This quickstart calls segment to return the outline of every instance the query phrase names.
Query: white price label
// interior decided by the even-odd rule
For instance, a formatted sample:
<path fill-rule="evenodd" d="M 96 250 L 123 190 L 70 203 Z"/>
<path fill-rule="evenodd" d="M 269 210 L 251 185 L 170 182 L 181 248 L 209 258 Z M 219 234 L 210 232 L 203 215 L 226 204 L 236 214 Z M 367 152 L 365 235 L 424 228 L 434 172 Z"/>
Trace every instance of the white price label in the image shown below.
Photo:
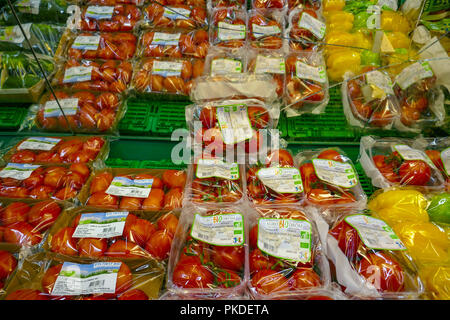
<path fill-rule="evenodd" d="M 86 11 L 85 16 L 87 18 L 98 20 L 110 20 L 112 17 L 114 10 L 114 6 L 89 6 Z"/>
<path fill-rule="evenodd" d="M 217 59 L 212 60 L 211 65 L 211 74 L 212 76 L 217 75 L 221 75 L 229 73 L 243 73 L 242 62 L 238 60 L 222 58 L 219 58 Z"/>
<path fill-rule="evenodd" d="M 63 79 L 63 83 L 73 83 L 77 82 L 90 81 L 91 79 L 93 67 L 92 66 L 86 67 L 82 66 L 78 66 L 76 67 L 72 67 L 65 70 L 64 78 Z"/>
<path fill-rule="evenodd" d="M 171 20 L 186 20 L 190 19 L 189 16 L 190 18 L 191 11 L 187 9 L 176 7 L 164 7 L 164 11 L 163 16 L 168 18 Z"/>
<path fill-rule="evenodd" d="M 0 178 L 12 178 L 18 180 L 24 180 L 28 178 L 29 178 L 33 171 L 39 167 L 41 166 L 37 165 L 24 164 L 16 163 L 8 163 L 0 172 Z"/>
<path fill-rule="evenodd" d="M 423 62 L 421 63 L 417 62 L 405 68 L 396 76 L 395 81 L 400 87 L 403 91 L 416 82 L 422 79 L 428 78 L 433 76 L 433 72 L 428 62 Z"/>
<path fill-rule="evenodd" d="M 153 64 L 152 74 L 159 75 L 164 76 L 162 77 L 176 76 L 180 76 L 183 65 L 181 62 L 167 61 L 163 61 L 155 60 Z"/>
<path fill-rule="evenodd" d="M 323 66 L 320 66 L 316 67 L 308 65 L 300 61 L 296 61 L 296 75 L 298 78 L 311 80 L 316 81 L 320 83 L 325 83 L 327 79 L 326 72 Z"/>
<path fill-rule="evenodd" d="M 255 66 L 255 73 L 258 74 L 262 74 L 266 73 L 273 74 L 285 74 L 285 63 L 284 58 L 270 57 L 262 55 L 258 55 L 256 59 Z"/>
<path fill-rule="evenodd" d="M 281 34 L 281 31 L 279 27 L 275 25 L 267 26 L 263 26 L 255 24 L 252 24 L 252 32 L 254 37 L 257 38 L 274 35 Z"/>
<path fill-rule="evenodd" d="M 30 137 L 23 141 L 17 148 L 17 150 L 40 150 L 49 151 L 55 147 L 55 146 L 62 140 L 58 138 L 38 137 Z"/>
<path fill-rule="evenodd" d="M 312 161 L 316 174 L 319 179 L 328 183 L 346 188 L 352 188 L 356 186 L 358 182 L 357 175 L 351 165 L 347 163 L 343 163 L 335 161 L 324 159 L 313 159 Z"/>
<path fill-rule="evenodd" d="M 154 45 L 160 45 L 164 46 L 173 45 L 178 45 L 181 34 L 182 33 L 172 33 L 154 32 L 153 40 L 152 40 L 151 44 Z"/>
<path fill-rule="evenodd" d="M 195 214 L 191 230 L 191 235 L 194 239 L 214 245 L 227 246 L 239 246 L 244 244 L 245 240 L 243 215 L 240 213 L 232 213 L 228 214 L 224 214 L 211 216 L 202 216 L 199 214 Z"/>
<path fill-rule="evenodd" d="M 245 25 L 237 24 L 239 25 L 230 24 L 223 22 L 219 22 L 218 27 L 218 39 L 222 41 L 232 40 L 236 40 L 245 39 L 246 35 L 246 27 Z"/>
<path fill-rule="evenodd" d="M 94 36 L 77 36 L 75 40 L 72 45 L 72 48 L 82 50 L 97 50 L 99 45 L 100 39 L 101 37 L 98 35 Z"/>
<path fill-rule="evenodd" d="M 47 101 L 44 106 L 44 116 L 45 118 L 50 117 L 56 117 L 64 115 L 61 111 L 62 108 L 66 116 L 74 115 L 77 113 L 78 109 L 78 98 L 69 98 L 67 99 L 62 99 L 58 100 L 60 104 L 61 108 L 61 109 L 60 109 L 56 101 L 56 100 Z"/>
<path fill-rule="evenodd" d="M 149 196 L 153 183 L 153 179 L 130 179 L 125 177 L 117 176 L 119 177 L 114 177 L 109 187 L 105 192 L 112 195 L 119 196 L 133 197 L 142 198 L 146 198 Z"/>
<path fill-rule="evenodd" d="M 447 175 L 450 176 L 450 148 L 447 148 L 441 152 L 441 157 L 443 164 L 445 170 Z"/>
<path fill-rule="evenodd" d="M 264 185 L 273 190 L 279 193 L 299 193 L 303 192 L 303 188 L 301 176 L 299 170 L 296 168 L 272 167 L 267 168 L 262 168 L 258 170 L 257 175 Z"/>
<path fill-rule="evenodd" d="M 302 28 L 306 29 L 312 32 L 315 37 L 319 39 L 319 40 L 324 38 L 326 27 L 325 23 L 324 23 L 317 19 L 313 17 L 309 14 L 305 12 L 303 12 L 299 21 L 298 25 L 301 29 Z"/>
<path fill-rule="evenodd" d="M 421 150 L 414 149 L 407 145 L 395 145 L 394 144 L 393 149 L 397 151 L 404 160 L 422 160 L 427 162 L 431 161 L 429 159 L 424 152 L 420 151 Z"/>
<path fill-rule="evenodd" d="M 39 9 L 41 1 L 42 0 L 22 0 L 17 3 L 17 7 L 19 12 L 32 14 L 34 15 L 38 15 L 39 13 Z"/>
<path fill-rule="evenodd" d="M 97 212 L 93 213 L 86 213 L 81 215 L 79 222 L 72 236 L 74 238 L 110 238 L 115 237 L 122 236 L 128 212 Z"/>
<path fill-rule="evenodd" d="M 25 41 L 25 37 L 20 28 L 21 27 L 17 25 L 15 26 L 2 27 L 0 30 L 0 41 L 2 41 L 14 43 L 19 44 Z M 26 35 L 29 40 L 30 38 L 30 29 L 32 24 L 30 23 L 26 23 L 28 24 L 23 24 L 22 26 Z"/>
<path fill-rule="evenodd" d="M 246 105 L 241 105 L 237 105 L 217 106 L 216 109 L 217 117 L 220 129 L 222 134 L 223 140 L 225 144 L 234 144 L 252 138 L 253 134 L 253 130 L 249 119 Z"/>
<path fill-rule="evenodd" d="M 197 164 L 196 177 L 201 179 L 214 177 L 221 178 L 229 180 L 235 180 L 239 179 L 239 165 L 236 163 L 227 163 L 220 159 L 199 159 Z"/>

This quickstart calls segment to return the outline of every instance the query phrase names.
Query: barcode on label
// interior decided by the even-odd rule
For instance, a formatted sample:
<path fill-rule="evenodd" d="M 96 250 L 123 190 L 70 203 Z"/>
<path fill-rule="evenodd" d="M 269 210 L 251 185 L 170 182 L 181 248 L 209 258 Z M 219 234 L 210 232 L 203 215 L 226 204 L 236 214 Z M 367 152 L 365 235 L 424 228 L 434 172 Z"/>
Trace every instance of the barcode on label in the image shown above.
<path fill-rule="evenodd" d="M 210 240 L 210 237 L 207 235 L 206 234 L 198 233 L 197 235 L 198 237 L 208 241 Z"/>
<path fill-rule="evenodd" d="M 102 233 L 107 233 L 111 232 L 115 230 L 115 227 L 111 227 L 107 228 L 104 228 L 102 231 Z"/>
<path fill-rule="evenodd" d="M 273 251 L 275 249 L 274 246 L 270 245 L 266 243 L 264 243 L 264 249 L 270 250 Z"/>
<path fill-rule="evenodd" d="M 89 287 L 97 287 L 101 286 L 100 287 L 104 285 L 105 281 L 106 280 L 96 280 L 98 281 L 91 282 L 89 285 Z"/>

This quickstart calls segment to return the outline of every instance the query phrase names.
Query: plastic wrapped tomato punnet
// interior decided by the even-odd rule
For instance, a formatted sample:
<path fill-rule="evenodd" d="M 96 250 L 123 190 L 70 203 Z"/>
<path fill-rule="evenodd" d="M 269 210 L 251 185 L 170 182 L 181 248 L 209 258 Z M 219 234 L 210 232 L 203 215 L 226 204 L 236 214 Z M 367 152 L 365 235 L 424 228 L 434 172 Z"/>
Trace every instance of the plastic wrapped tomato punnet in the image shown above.
<path fill-rule="evenodd" d="M 361 138 L 360 149 L 360 163 L 366 174 L 371 180 L 372 185 L 379 188 L 386 188 L 391 186 L 412 185 L 430 190 L 439 190 L 444 188 L 444 180 L 438 169 L 426 154 L 422 148 L 413 148 L 413 140 L 396 138 L 380 138 L 373 136 L 365 136 Z"/>
<path fill-rule="evenodd" d="M 98 136 L 62 137 L 34 137 L 30 137 L 13 139 L 9 145 L 3 152 L 2 160 L 5 164 L 10 162 L 17 163 L 42 164 L 57 163 L 87 163 L 92 164 L 95 162 L 103 162 L 107 157 L 109 153 L 109 147 L 110 139 L 106 137 Z"/>
<path fill-rule="evenodd" d="M 139 169 L 117 168 L 109 168 L 95 171 L 92 176 L 86 183 L 86 189 L 80 197 L 80 201 L 87 206 L 135 211 L 168 211 L 181 208 L 183 196 L 187 175 L 184 170 L 162 169 Z"/>
<path fill-rule="evenodd" d="M 295 156 L 295 160 L 299 167 L 303 183 L 306 204 L 316 206 L 323 208 L 330 208 L 334 212 L 344 212 L 350 208 L 362 208 L 366 205 L 367 197 L 364 192 L 359 181 L 358 174 L 350 158 L 339 148 L 326 148 L 328 149 L 305 150 L 300 152 Z"/>
<path fill-rule="evenodd" d="M 251 47 L 258 49 L 283 49 L 283 40 L 285 20 L 283 11 L 275 9 L 255 9 L 248 12 L 248 40 Z"/>
<path fill-rule="evenodd" d="M 329 100 L 328 86 L 329 87 L 324 61 L 321 53 L 304 53 L 291 51 L 286 57 L 286 78 L 285 97 L 286 113 L 288 117 L 297 116 L 306 113 L 320 114 L 324 111 Z"/>
<path fill-rule="evenodd" d="M 8 198 L 27 198 L 43 200 L 49 199 L 62 200 L 66 200 L 74 202 L 78 202 L 78 195 L 83 188 L 90 174 L 90 169 L 88 165 L 83 163 L 74 163 L 70 165 L 57 164 L 49 165 L 37 165 L 17 163 L 9 163 L 4 167 L 0 169 L 0 196 Z"/>
<path fill-rule="evenodd" d="M 283 10 L 287 9 L 287 0 L 252 0 L 251 3 L 253 9 L 278 9 Z"/>
<path fill-rule="evenodd" d="M 225 48 L 211 47 L 208 51 L 205 61 L 203 71 L 203 75 L 207 76 L 207 75 L 211 76 L 235 74 L 245 73 L 247 71 L 248 57 L 246 51 L 242 48 Z"/>
<path fill-rule="evenodd" d="M 246 241 L 248 233 L 247 210 L 244 206 L 230 206 L 221 208 L 211 209 L 200 206 L 186 206 L 183 210 L 173 243 L 168 267 L 167 286 L 168 291 L 194 298 L 226 299 L 236 297 L 242 297 L 245 291 L 248 275 L 248 266 L 245 262 L 248 254 L 248 246 Z"/>
<path fill-rule="evenodd" d="M 231 8 L 217 8 L 212 10 L 211 15 L 209 33 L 209 38 L 211 46 L 214 46 L 230 48 L 237 48 L 244 47 L 247 43 L 247 22 L 248 18 L 247 11 L 243 9 Z"/>
<path fill-rule="evenodd" d="M 298 7 L 290 12 L 288 18 L 288 26 L 284 34 L 284 40 L 286 43 L 286 47 L 289 46 L 291 50 L 300 51 L 318 51 L 322 47 L 320 43 L 324 41 L 326 27 L 323 16 L 317 11 L 302 7 Z"/>
<path fill-rule="evenodd" d="M 446 113 L 444 105 L 444 94 L 442 88 L 436 84 L 436 78 L 429 63 L 425 62 L 420 63 L 416 62 L 403 69 L 395 78 L 395 85 L 394 90 L 399 102 L 401 114 L 400 118 L 396 122 L 396 129 L 403 131 L 412 131 L 419 132 L 423 129 L 429 127 L 438 127 L 444 124 Z"/>
<path fill-rule="evenodd" d="M 299 7 L 304 7 L 307 9 L 313 9 L 317 11 L 322 9 L 321 6 L 321 2 L 323 1 L 315 0 L 287 0 L 288 4 L 288 10 L 291 11 Z"/>
<path fill-rule="evenodd" d="M 72 207 L 69 203 L 64 203 L 53 200 L 36 201 L 27 199 L 19 200 L 4 199 L 0 201 L 0 243 L 5 243 L 5 246 L 9 246 L 18 248 L 25 247 L 29 248 L 39 246 L 47 236 L 48 231 L 65 209 Z"/>
<path fill-rule="evenodd" d="M 181 57 L 204 59 L 208 53 L 209 43 L 208 32 L 202 29 L 187 31 L 182 29 L 169 31 L 161 30 L 155 30 L 147 31 L 141 35 L 137 55 L 140 57 L 147 57 L 156 58 L 160 57 L 179 58 L 183 58 Z"/>
<path fill-rule="evenodd" d="M 280 205 L 290 203 L 301 203 L 304 197 L 304 193 L 301 175 L 297 165 L 291 152 L 285 149 L 269 150 L 264 161 L 255 164 L 251 164 L 246 167 L 247 196 L 252 203 L 258 206 L 275 205 Z"/>
<path fill-rule="evenodd" d="M 188 168 L 188 176 L 185 200 L 191 202 L 204 205 L 218 206 L 224 206 L 232 204 L 241 204 L 244 199 L 245 182 L 244 179 L 245 175 L 244 166 L 234 162 L 230 162 L 225 158 L 201 156 Z M 203 117 L 207 118 L 210 114 L 207 114 Z"/>
<path fill-rule="evenodd" d="M 197 6 L 192 6 L 184 4 L 166 4 L 153 2 L 143 8 L 144 18 L 143 28 L 175 28 L 192 30 L 193 29 L 207 29 L 208 25 L 207 12 L 206 8 Z"/>
<path fill-rule="evenodd" d="M 67 256 L 76 256 L 101 260 L 113 258 L 128 259 L 155 259 L 163 263 L 168 258 L 172 242 L 178 222 L 179 213 L 170 211 L 165 213 L 161 212 L 117 211 L 118 210 L 83 207 L 65 211 L 64 217 L 58 220 L 51 229 L 43 247 L 45 251 L 50 251 Z"/>
<path fill-rule="evenodd" d="M 133 88 L 140 94 L 165 95 L 174 95 L 189 96 L 195 77 L 200 76 L 203 71 L 204 61 L 200 59 L 184 58 L 179 59 L 163 58 L 144 58 L 135 68 L 133 83 Z"/>
<path fill-rule="evenodd" d="M 346 294 L 355 299 L 418 299 L 424 291 L 423 284 L 418 274 L 418 270 L 407 249 L 389 225 L 384 221 L 365 214 L 361 211 L 354 210 L 339 216 L 331 223 L 327 237 L 327 255 L 331 262 L 334 275 Z M 326 235 L 320 235 L 322 239 Z M 330 215 L 325 213 L 326 217 Z"/>
<path fill-rule="evenodd" d="M 210 12 L 214 9 L 219 8 L 232 8 L 243 9 L 247 9 L 247 1 L 245 0 L 206 0 L 208 12 Z"/>
<path fill-rule="evenodd" d="M 249 216 L 249 248 L 248 263 L 250 271 L 249 288 L 251 295 L 256 299 L 305 299 L 312 295 L 317 295 L 319 290 L 331 289 L 331 282 L 329 265 L 323 251 L 322 246 L 314 220 L 302 206 L 294 205 L 287 206 L 265 207 L 256 207 L 257 211 Z"/>
<path fill-rule="evenodd" d="M 122 5 L 125 4 L 131 5 L 142 6 L 145 1 L 143 0 L 88 0 L 87 2 L 86 0 L 86 5 L 111 6 L 119 5 L 122 4 Z"/>
<path fill-rule="evenodd" d="M 43 252 L 26 257 L 21 266 L 17 271 L 7 287 L 5 300 L 147 300 L 159 298 L 164 276 L 164 269 L 162 265 L 153 260 L 138 259 L 125 261 L 117 259 L 111 259 L 107 261 L 90 261 L 76 257 L 63 257 L 50 253 Z M 74 278 L 78 280 L 74 286 Z"/>
<path fill-rule="evenodd" d="M 93 92 L 89 90 L 79 91 L 59 90 L 54 91 L 59 103 L 64 113 L 62 113 L 53 94 L 49 92 L 42 96 L 40 105 L 33 105 L 30 109 L 28 127 L 31 129 L 36 128 L 43 131 L 54 132 L 67 132 L 96 133 L 117 133 L 117 126 L 119 121 L 125 112 L 122 99 L 117 93 L 109 92 Z M 91 81 L 87 84 L 93 84 L 97 82 L 104 83 L 103 81 Z M 24 130 L 27 126 L 25 122 L 21 128 Z"/>
<path fill-rule="evenodd" d="M 399 103 L 394 93 L 393 86 L 389 75 L 385 72 L 377 70 L 371 70 L 375 68 L 373 67 L 362 69 L 361 76 L 356 78 L 348 74 L 345 75 L 346 80 L 342 83 L 341 89 L 344 112 L 349 123 L 354 126 L 362 128 L 372 128 L 391 129 L 400 116 L 400 110 Z"/>

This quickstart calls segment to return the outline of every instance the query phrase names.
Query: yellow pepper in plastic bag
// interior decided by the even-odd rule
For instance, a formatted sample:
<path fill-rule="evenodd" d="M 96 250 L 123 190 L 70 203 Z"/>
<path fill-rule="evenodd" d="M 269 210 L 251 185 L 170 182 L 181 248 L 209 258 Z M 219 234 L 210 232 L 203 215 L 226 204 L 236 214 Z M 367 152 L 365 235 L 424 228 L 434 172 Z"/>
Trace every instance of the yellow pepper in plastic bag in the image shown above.
<path fill-rule="evenodd" d="M 387 56 L 385 63 L 385 65 L 394 65 L 388 68 L 389 73 L 393 76 L 395 76 L 401 72 L 402 70 L 414 62 L 408 62 L 410 59 L 415 60 L 419 59 L 418 55 L 416 50 L 412 49 L 406 50 L 408 49 L 399 49 L 401 50 L 396 50 L 396 52 Z"/>
<path fill-rule="evenodd" d="M 327 29 L 327 30 L 336 31 L 350 31 L 353 27 L 354 16 L 352 13 L 343 11 L 331 11 L 323 13 L 326 21 Z"/>
<path fill-rule="evenodd" d="M 424 195 L 420 192 L 416 190 L 410 189 L 395 189 L 383 192 L 378 195 L 372 200 L 369 202 L 368 207 L 371 210 L 377 212 L 382 209 L 394 207 L 405 213 L 403 215 L 408 215 L 414 211 L 423 210 L 427 218 L 428 216 L 425 210 L 427 206 L 428 202 Z M 428 217 L 426 220 L 419 220 L 422 221 L 428 221 Z"/>
<path fill-rule="evenodd" d="M 358 74 L 360 70 L 361 57 L 359 52 L 357 50 L 347 49 L 343 49 L 334 51 L 328 56 L 327 61 L 327 70 L 330 81 L 338 81 L 343 80 L 343 77 L 346 72 L 351 72 L 354 74 Z"/>
<path fill-rule="evenodd" d="M 410 40 L 408 36 L 404 33 L 396 31 L 394 32 L 387 32 L 386 35 L 389 41 L 393 47 L 394 49 L 405 48 L 409 48 L 410 44 Z"/>
<path fill-rule="evenodd" d="M 373 44 L 372 39 L 370 35 L 366 34 L 361 30 L 356 32 L 353 35 L 354 39 L 354 43 L 356 47 L 368 49 L 372 49 Z"/>
<path fill-rule="evenodd" d="M 384 10 L 381 14 L 381 29 L 385 31 L 397 31 L 405 33 L 409 33 L 411 29 L 411 27 L 407 18 L 402 14 L 398 12 L 394 11 Z"/>
<path fill-rule="evenodd" d="M 324 0 L 322 3 L 323 7 L 323 11 L 338 11 L 343 9 L 345 5 L 346 0 Z"/>
<path fill-rule="evenodd" d="M 428 265 L 420 268 L 419 272 L 421 279 L 425 282 L 426 290 L 430 292 L 431 298 L 435 299 L 444 300 L 450 300 L 450 265 Z"/>

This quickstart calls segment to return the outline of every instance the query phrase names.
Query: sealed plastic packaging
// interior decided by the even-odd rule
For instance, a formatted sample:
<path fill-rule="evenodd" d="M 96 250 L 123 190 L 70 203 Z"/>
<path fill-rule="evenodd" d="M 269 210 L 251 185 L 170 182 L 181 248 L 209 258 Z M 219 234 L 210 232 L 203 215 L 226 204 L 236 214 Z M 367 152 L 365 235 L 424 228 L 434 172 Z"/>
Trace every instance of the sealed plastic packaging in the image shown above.
<path fill-rule="evenodd" d="M 446 190 L 450 192 L 450 138 L 446 137 L 441 138 L 427 138 L 419 139 L 414 142 L 420 144 L 425 144 L 425 152 L 430 159 L 439 170 L 444 178 L 446 186 Z"/>
<path fill-rule="evenodd" d="M 161 94 L 166 97 L 175 95 L 188 96 L 192 88 L 194 79 L 202 74 L 204 66 L 204 61 L 199 59 L 185 58 L 176 59 L 166 58 L 143 58 L 135 69 L 133 81 L 133 88 L 140 94 L 151 94 L 156 95 Z"/>
<path fill-rule="evenodd" d="M 194 29 L 207 29 L 208 25 L 208 16 L 206 8 L 202 7 L 194 7 L 189 5 L 179 4 L 170 4 L 164 5 L 154 2 L 153 2 L 143 8 L 144 18 L 145 23 L 143 27 L 156 28 L 164 28 Z"/>
<path fill-rule="evenodd" d="M 273 79 L 276 84 L 276 93 L 278 98 L 282 98 L 284 94 L 286 69 L 285 66 L 285 56 L 282 51 L 268 50 L 253 50 L 249 52 L 248 73 L 263 74 L 267 74 L 271 75 Z"/>
<path fill-rule="evenodd" d="M 366 174 L 371 180 L 373 186 L 380 188 L 386 188 L 391 186 L 412 185 L 430 190 L 438 190 L 444 188 L 444 180 L 439 170 L 427 156 L 423 149 L 412 148 L 413 140 L 396 138 L 380 138 L 372 136 L 365 136 L 361 138 L 360 151 L 360 162 Z"/>
<path fill-rule="evenodd" d="M 303 207 L 292 205 L 288 207 L 256 208 L 257 212 L 249 217 L 249 248 L 248 263 L 250 271 L 250 279 L 248 285 L 251 296 L 255 299 L 305 299 L 305 296 L 314 296 L 316 291 L 322 289 L 329 289 L 331 283 L 329 266 L 322 250 L 322 246 L 316 226 Z"/>
<path fill-rule="evenodd" d="M 162 262 L 168 258 L 173 238 L 178 222 L 178 215 L 171 212 L 165 213 L 151 213 L 119 211 L 82 207 L 66 211 L 63 218 L 59 219 L 53 226 L 43 247 L 45 250 L 68 256 L 76 256 L 101 260 L 106 260 L 111 258 L 124 259 L 155 259 Z"/>
<path fill-rule="evenodd" d="M 108 92 L 97 93 L 89 91 L 66 92 L 68 91 L 55 90 L 58 101 L 64 111 L 64 116 L 61 111 L 54 96 L 49 92 L 42 97 L 40 106 L 32 106 L 33 120 L 32 125 L 43 131 L 56 132 L 68 132 L 97 133 L 114 133 L 121 118 L 124 112 L 121 99 L 116 93 Z M 91 81 L 90 84 L 99 83 L 103 83 L 103 81 Z"/>
<path fill-rule="evenodd" d="M 285 21 L 284 20 L 284 11 L 268 9 L 266 10 L 250 10 L 248 14 L 248 28 L 249 36 L 248 36 L 250 44 L 253 48 L 262 49 L 281 49 L 283 46 L 283 38 Z"/>
<path fill-rule="evenodd" d="M 133 67 L 131 63 L 127 61 L 111 60 L 106 61 L 104 60 L 82 60 L 70 59 L 59 69 L 52 82 L 53 86 L 67 89 L 78 90 L 84 90 L 119 93 L 126 91 L 132 78 Z"/>
<path fill-rule="evenodd" d="M 289 13 L 288 22 L 288 26 L 285 33 L 285 41 L 288 42 L 290 49 L 297 51 L 318 51 L 322 47 L 320 43 L 324 40 L 326 30 L 326 26 L 323 18 L 320 13 L 312 9 L 304 8 L 296 8 Z"/>
<path fill-rule="evenodd" d="M 44 166 L 18 163 L 8 163 L 5 167 L 1 168 L 0 175 L 1 180 L 0 185 L 0 196 L 8 198 L 22 198 L 68 200 L 76 201 L 78 194 L 82 189 L 90 174 L 90 169 L 86 164 L 80 163 L 69 165 L 48 165 Z"/>
<path fill-rule="evenodd" d="M 207 0 L 207 4 L 208 12 L 211 12 L 213 9 L 218 8 L 231 8 L 246 9 L 247 7 L 247 0 Z"/>
<path fill-rule="evenodd" d="M 325 68 L 325 64 L 320 53 L 296 53 L 292 52 L 286 56 L 286 76 L 285 103 L 287 107 L 286 112 L 288 117 L 297 116 L 303 113 L 309 113 L 318 114 L 323 112 L 329 100 L 328 84 L 328 80 Z"/>
<path fill-rule="evenodd" d="M 164 268 L 156 261 L 140 259 L 126 262 L 116 259 L 98 262 L 94 260 L 87 260 L 74 257 L 59 257 L 53 254 L 43 252 L 28 257 L 24 260 L 22 265 L 10 282 L 7 289 L 5 300 L 151 300 L 159 297 L 164 275 Z"/>
<path fill-rule="evenodd" d="M 264 162 L 253 165 L 248 165 L 246 169 L 247 189 L 247 196 L 252 203 L 256 205 L 274 205 L 290 203 L 300 203 L 304 198 L 302 179 L 298 167 L 294 162 L 294 157 L 288 150 L 283 149 L 269 151 Z"/>
<path fill-rule="evenodd" d="M 202 29 L 190 31 L 178 30 L 165 31 L 163 30 L 151 31 L 147 31 L 141 35 L 139 42 L 139 46 L 137 55 L 140 57 L 149 57 L 154 58 L 163 57 L 176 58 L 189 57 L 203 59 L 205 58 L 208 52 L 209 45 L 208 32 Z"/>
<path fill-rule="evenodd" d="M 287 6 L 287 0 L 252 0 L 252 8 L 255 9 L 285 9 Z"/>
<path fill-rule="evenodd" d="M 344 212 L 350 208 L 362 208 L 366 205 L 367 197 L 364 192 L 359 181 L 358 174 L 351 160 L 347 157 L 343 151 L 337 148 L 330 148 L 326 149 L 310 150 L 301 151 L 294 157 L 299 166 L 300 172 L 302 178 L 304 191 L 306 196 L 305 198 L 307 205 L 317 206 L 321 208 L 328 208 L 334 211 L 340 212 Z"/>
<path fill-rule="evenodd" d="M 211 47 L 208 51 L 205 61 L 205 64 L 203 70 L 203 75 L 218 76 L 224 75 L 244 73 L 247 71 L 248 57 L 245 50 L 242 48 L 225 48 Z"/>
<path fill-rule="evenodd" d="M 122 4 L 118 4 L 114 6 L 86 6 L 81 9 L 81 14 L 80 19 L 77 23 L 78 28 L 83 31 L 118 32 L 129 32 L 133 31 L 136 25 L 142 19 L 142 14 L 139 8 L 134 5 Z"/>
<path fill-rule="evenodd" d="M 399 103 L 394 93 L 392 82 L 388 74 L 382 71 L 377 70 L 373 67 L 362 69 L 361 76 L 343 81 L 341 89 L 344 112 L 348 121 L 351 125 L 363 128 L 374 128 L 391 129 L 400 116 L 400 108 Z"/>
<path fill-rule="evenodd" d="M 47 237 L 48 231 L 58 218 L 70 205 L 66 203 L 58 202 L 54 200 L 37 201 L 31 200 L 16 200 L 4 199 L 0 201 L 1 208 L 0 211 L 0 243 L 4 243 L 11 248 L 31 247 L 39 245 Z M 0 244 L 0 247 L 5 244 Z"/>
<path fill-rule="evenodd" d="M 144 0 L 87 0 L 86 3 L 86 5 L 96 5 L 113 6 L 121 4 L 127 4 L 139 6 L 142 6 L 144 2 Z"/>
<path fill-rule="evenodd" d="M 73 36 L 68 42 L 68 47 L 67 58 L 80 60 L 83 59 L 101 59 L 108 60 L 112 59 L 119 60 L 127 60 L 132 58 L 135 54 L 137 43 L 137 37 L 132 33 L 121 32 L 115 33 L 92 33 L 84 32 Z"/>
<path fill-rule="evenodd" d="M 80 201 L 85 205 L 103 208 L 116 208 L 124 210 L 137 211 L 153 211 L 170 210 L 181 208 L 184 189 L 187 176 L 186 172 L 181 170 L 145 169 L 110 168 L 96 171 L 86 183 L 86 188 L 80 197 Z"/>
<path fill-rule="evenodd" d="M 97 136 L 81 136 L 77 137 L 31 137 L 15 139 L 14 145 L 7 150 L 2 157 L 4 162 L 37 164 L 60 163 L 88 163 L 92 164 L 93 162 L 102 161 L 107 158 L 109 151 L 109 142 L 105 137 Z"/>
<path fill-rule="evenodd" d="M 5 293 L 4 288 L 7 286 L 8 282 L 12 277 L 17 269 L 19 261 L 19 248 L 13 245 L 5 244 L 0 244 L 0 299 Z"/>
<path fill-rule="evenodd" d="M 214 9 L 211 13 L 211 18 L 209 32 L 209 38 L 211 46 L 225 47 L 230 48 L 236 48 L 243 47 L 247 42 L 247 11 L 242 9 L 232 8 L 220 8 L 218 9 Z"/>
<path fill-rule="evenodd" d="M 232 299 L 238 297 L 243 297 L 248 279 L 248 266 L 245 262 L 248 254 L 247 236 L 248 232 L 246 207 L 239 206 L 230 206 L 222 208 L 210 209 L 198 206 L 189 206 L 183 209 L 173 243 L 167 273 L 167 287 L 168 291 L 193 299 Z"/>
<path fill-rule="evenodd" d="M 321 9 L 322 1 L 318 0 L 288 0 L 288 10 L 290 11 L 295 9 L 299 7 L 304 7 L 307 9 L 312 9 L 317 10 Z M 322 2 L 327 2 L 326 0 Z M 335 1 L 331 1 L 329 2 L 333 2 Z"/>

